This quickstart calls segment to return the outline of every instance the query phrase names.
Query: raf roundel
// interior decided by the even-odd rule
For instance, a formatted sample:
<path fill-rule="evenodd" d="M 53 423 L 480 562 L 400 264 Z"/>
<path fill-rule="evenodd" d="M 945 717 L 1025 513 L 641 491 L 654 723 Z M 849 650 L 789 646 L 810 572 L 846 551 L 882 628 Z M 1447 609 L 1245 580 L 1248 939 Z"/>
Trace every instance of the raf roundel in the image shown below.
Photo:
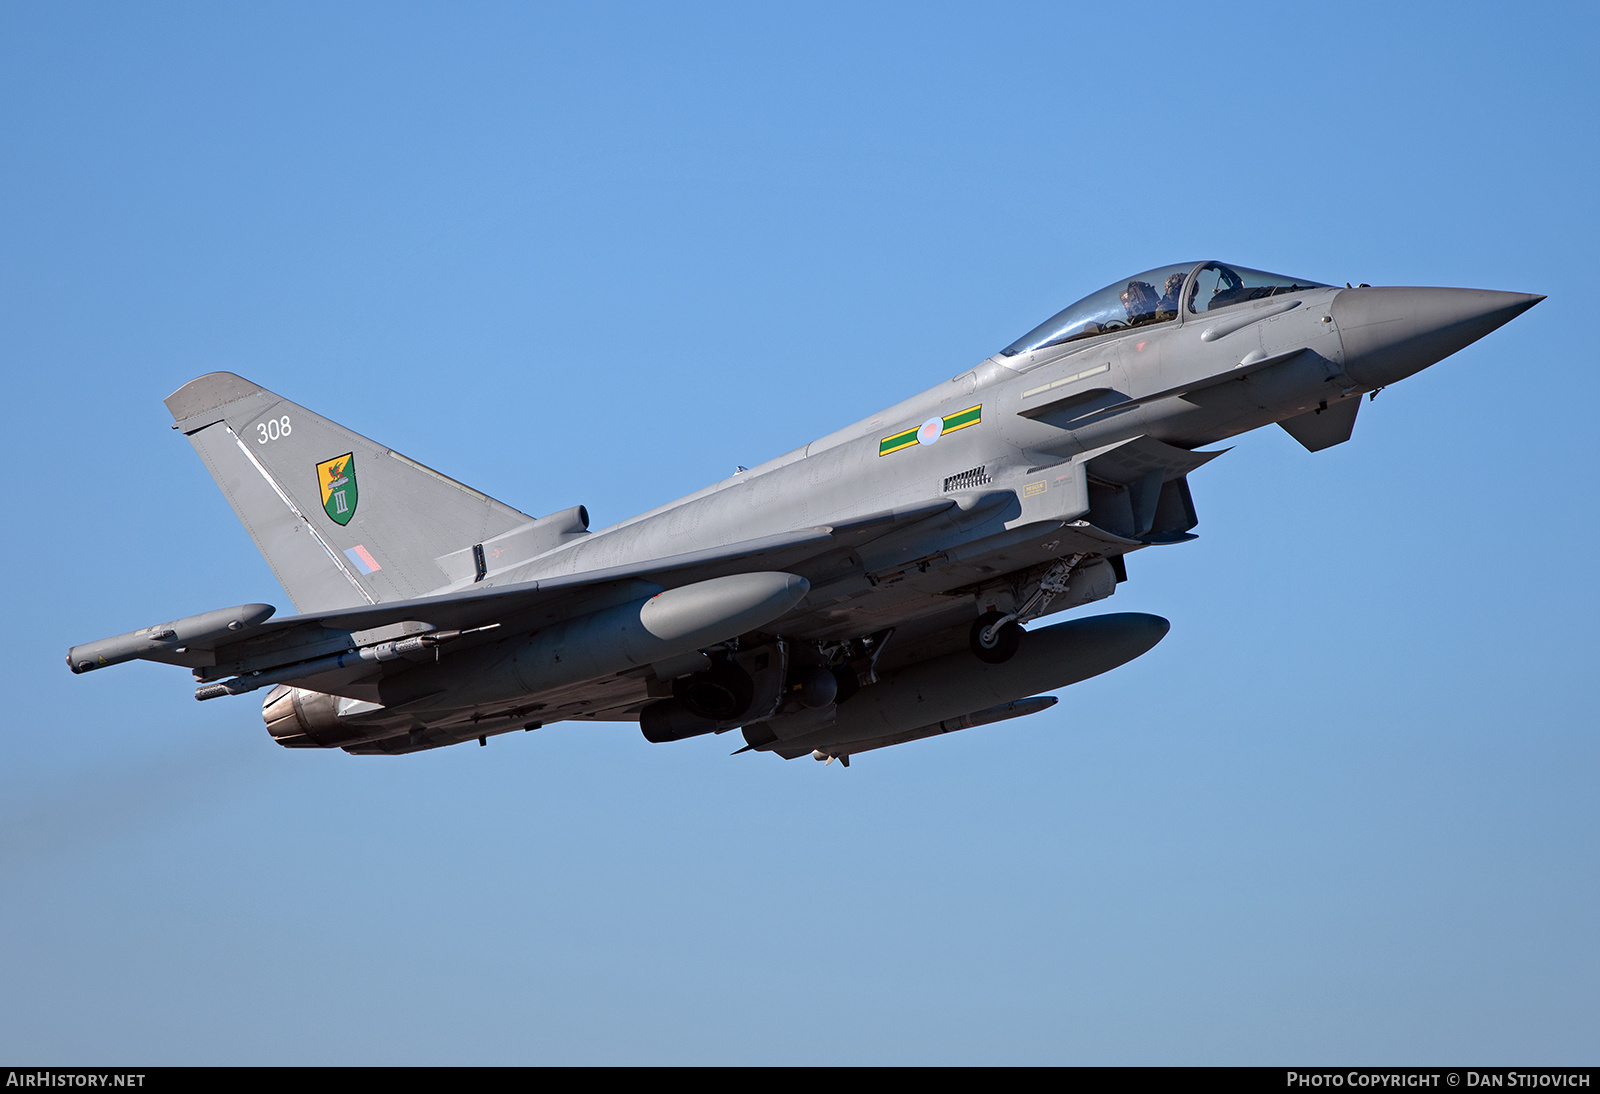
<path fill-rule="evenodd" d="M 926 420 L 918 429 L 916 435 L 917 442 L 922 445 L 932 445 L 939 439 L 944 429 L 944 420 L 937 416 Z"/>

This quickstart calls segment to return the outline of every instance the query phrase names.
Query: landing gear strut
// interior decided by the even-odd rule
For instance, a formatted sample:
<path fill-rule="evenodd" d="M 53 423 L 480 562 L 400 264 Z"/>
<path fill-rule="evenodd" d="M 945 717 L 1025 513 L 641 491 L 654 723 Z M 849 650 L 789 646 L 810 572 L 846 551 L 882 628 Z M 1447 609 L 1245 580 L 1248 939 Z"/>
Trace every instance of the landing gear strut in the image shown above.
<path fill-rule="evenodd" d="M 1080 552 L 1059 560 L 1042 575 L 1037 590 L 1018 609 L 1006 615 L 993 610 L 980 616 L 971 629 L 969 639 L 972 650 L 979 659 L 987 663 L 998 664 L 1009 660 L 1019 648 L 1023 632 L 1017 622 L 1021 619 L 1032 619 L 1042 614 L 1055 597 L 1067 591 L 1069 579 L 1073 571 L 1086 556 Z"/>

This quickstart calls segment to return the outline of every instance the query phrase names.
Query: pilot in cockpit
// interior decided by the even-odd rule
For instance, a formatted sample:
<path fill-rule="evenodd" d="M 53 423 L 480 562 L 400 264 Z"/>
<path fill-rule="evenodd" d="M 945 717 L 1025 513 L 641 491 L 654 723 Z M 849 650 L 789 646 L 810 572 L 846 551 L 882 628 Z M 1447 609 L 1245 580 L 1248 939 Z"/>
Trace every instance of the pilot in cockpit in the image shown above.
<path fill-rule="evenodd" d="M 1163 321 L 1176 318 L 1180 307 L 1180 294 L 1185 276 L 1182 272 L 1170 274 L 1167 278 L 1164 286 L 1165 290 L 1157 309 L 1158 319 Z"/>
<path fill-rule="evenodd" d="M 1146 282 L 1138 281 L 1130 281 L 1127 286 L 1118 296 L 1127 315 L 1130 326 L 1138 326 L 1157 321 L 1160 298 L 1153 286 Z"/>

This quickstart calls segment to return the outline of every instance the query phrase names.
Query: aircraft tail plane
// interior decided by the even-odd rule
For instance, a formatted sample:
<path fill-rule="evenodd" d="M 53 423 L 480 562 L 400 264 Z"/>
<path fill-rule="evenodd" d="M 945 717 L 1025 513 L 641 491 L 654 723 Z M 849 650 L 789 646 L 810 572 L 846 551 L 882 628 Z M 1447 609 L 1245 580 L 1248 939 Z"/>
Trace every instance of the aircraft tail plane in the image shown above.
<path fill-rule="evenodd" d="M 233 374 L 218 371 L 190 381 L 165 400 L 178 428 L 187 436 L 298 610 L 307 613 L 418 597 L 483 573 L 482 542 L 529 524 L 533 518 Z"/>

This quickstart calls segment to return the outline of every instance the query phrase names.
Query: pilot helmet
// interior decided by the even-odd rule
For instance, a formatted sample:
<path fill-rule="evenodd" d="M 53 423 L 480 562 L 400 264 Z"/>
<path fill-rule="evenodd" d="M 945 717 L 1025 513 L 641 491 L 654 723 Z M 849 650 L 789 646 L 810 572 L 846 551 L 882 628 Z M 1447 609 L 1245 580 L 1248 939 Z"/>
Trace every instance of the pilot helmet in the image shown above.
<path fill-rule="evenodd" d="M 1179 309 L 1180 293 L 1185 276 L 1183 273 L 1173 273 L 1166 278 L 1165 289 L 1158 308 L 1161 313 L 1175 315 Z"/>
<path fill-rule="evenodd" d="M 1120 300 L 1130 320 L 1136 320 L 1151 315 L 1157 311 L 1159 303 L 1159 296 L 1152 285 L 1141 281 L 1129 281 L 1127 288 L 1120 293 Z"/>

